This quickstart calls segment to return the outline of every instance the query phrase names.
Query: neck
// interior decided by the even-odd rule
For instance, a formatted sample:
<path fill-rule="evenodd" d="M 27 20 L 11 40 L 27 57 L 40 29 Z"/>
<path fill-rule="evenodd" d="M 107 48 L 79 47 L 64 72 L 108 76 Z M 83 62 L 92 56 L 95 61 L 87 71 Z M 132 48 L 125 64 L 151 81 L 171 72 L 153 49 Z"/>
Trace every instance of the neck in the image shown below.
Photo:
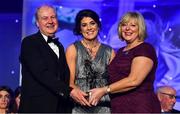
<path fill-rule="evenodd" d="M 82 42 L 84 46 L 87 50 L 92 59 L 94 59 L 96 55 L 98 48 L 100 44 L 97 39 L 93 40 L 89 40 L 83 39 Z"/>
<path fill-rule="evenodd" d="M 133 48 L 142 43 L 144 42 L 142 41 L 135 41 L 131 43 L 127 43 L 127 47 L 126 45 L 125 50 L 128 50 Z"/>
<path fill-rule="evenodd" d="M 0 114 L 6 114 L 7 110 L 5 109 L 0 109 Z"/>
<path fill-rule="evenodd" d="M 89 40 L 83 39 L 83 43 L 87 46 L 85 47 L 92 48 L 96 47 L 99 43 L 97 39 Z"/>
<path fill-rule="evenodd" d="M 48 37 L 48 36 L 52 37 L 55 37 L 55 34 L 46 34 L 42 32 L 39 32 L 42 34 Z"/>

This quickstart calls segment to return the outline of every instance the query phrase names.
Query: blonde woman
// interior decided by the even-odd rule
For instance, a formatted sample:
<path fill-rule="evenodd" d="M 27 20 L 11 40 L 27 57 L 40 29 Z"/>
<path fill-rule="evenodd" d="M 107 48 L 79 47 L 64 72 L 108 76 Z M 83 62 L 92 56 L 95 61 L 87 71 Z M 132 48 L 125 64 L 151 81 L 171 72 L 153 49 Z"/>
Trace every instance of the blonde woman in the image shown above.
<path fill-rule="evenodd" d="M 101 88 L 91 89 L 92 96 L 90 102 L 91 103 L 96 103 L 104 94 L 111 93 L 111 107 L 112 113 L 147 113 L 160 112 L 160 104 L 154 92 L 153 84 L 155 76 L 157 65 L 157 58 L 155 50 L 151 44 L 143 42 L 146 37 L 146 28 L 145 24 L 144 19 L 140 13 L 136 12 L 127 12 L 122 18 L 119 23 L 118 29 L 120 38 L 126 42 L 126 46 L 119 49 L 116 56 L 111 63 L 108 68 L 108 72 L 110 77 L 110 85 Z"/>

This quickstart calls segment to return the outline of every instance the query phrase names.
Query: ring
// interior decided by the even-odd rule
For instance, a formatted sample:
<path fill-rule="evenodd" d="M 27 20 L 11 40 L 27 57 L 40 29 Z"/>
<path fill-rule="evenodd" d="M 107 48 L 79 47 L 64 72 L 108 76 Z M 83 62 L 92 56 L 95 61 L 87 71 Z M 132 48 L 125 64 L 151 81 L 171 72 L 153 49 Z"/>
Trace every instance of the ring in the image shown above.
<path fill-rule="evenodd" d="M 93 92 L 89 92 L 89 97 L 91 97 L 92 93 Z"/>

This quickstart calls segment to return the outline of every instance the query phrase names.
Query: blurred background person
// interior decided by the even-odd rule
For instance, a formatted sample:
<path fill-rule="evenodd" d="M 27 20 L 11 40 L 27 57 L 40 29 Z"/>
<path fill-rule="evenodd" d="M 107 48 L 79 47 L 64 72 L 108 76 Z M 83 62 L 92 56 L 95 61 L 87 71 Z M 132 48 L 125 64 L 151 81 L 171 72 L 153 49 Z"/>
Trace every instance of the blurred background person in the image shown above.
<path fill-rule="evenodd" d="M 2 114 L 11 113 L 12 109 L 11 111 L 12 107 L 12 103 L 14 103 L 12 101 L 13 97 L 13 93 L 12 89 L 7 86 L 0 86 L 0 114 Z"/>
<path fill-rule="evenodd" d="M 173 109 L 174 106 L 176 102 L 176 91 L 173 87 L 165 85 L 166 86 L 162 86 L 158 87 L 157 91 L 157 95 L 161 105 L 161 112 L 178 112 L 177 110 Z"/>
<path fill-rule="evenodd" d="M 147 33 L 146 31 L 146 27 L 143 16 L 138 12 L 127 12 L 121 19 L 118 26 L 118 30 L 119 36 L 122 40 L 126 42 L 126 46 L 119 49 L 115 57 L 112 61 L 108 67 L 108 71 L 110 78 L 110 85 L 105 87 L 92 89 L 91 91 L 92 95 L 91 98 L 91 102 L 97 102 L 104 94 L 111 93 L 111 107 L 112 113 L 152 113 L 157 112 L 155 113 L 161 112 L 160 108 L 160 104 L 156 95 L 154 92 L 154 88 L 153 86 L 157 65 L 157 58 L 156 53 L 154 48 L 151 44 L 144 42 Z"/>
<path fill-rule="evenodd" d="M 21 91 L 21 87 L 19 86 L 15 89 L 14 94 L 14 100 L 13 109 L 13 113 L 17 113 L 19 108 L 20 103 Z"/>
<path fill-rule="evenodd" d="M 67 62 L 69 66 L 70 70 L 70 85 L 73 89 L 70 94 L 70 96 L 74 99 L 75 103 L 75 107 L 73 108 L 72 113 L 110 113 L 110 100 L 109 95 L 105 95 L 100 101 L 99 103 L 95 104 L 94 103 L 90 104 L 89 100 L 91 93 L 85 93 L 90 91 L 90 89 L 98 87 L 102 87 L 108 84 L 108 81 L 107 66 L 111 61 L 115 55 L 114 51 L 110 46 L 103 44 L 98 41 L 98 34 L 100 30 L 101 26 L 101 21 L 100 23 L 99 16 L 94 11 L 87 9 L 83 10 L 81 10 L 77 15 L 75 21 L 75 26 L 74 31 L 75 35 L 79 35 L 83 38 L 79 41 L 75 42 L 67 48 L 66 54 Z"/>

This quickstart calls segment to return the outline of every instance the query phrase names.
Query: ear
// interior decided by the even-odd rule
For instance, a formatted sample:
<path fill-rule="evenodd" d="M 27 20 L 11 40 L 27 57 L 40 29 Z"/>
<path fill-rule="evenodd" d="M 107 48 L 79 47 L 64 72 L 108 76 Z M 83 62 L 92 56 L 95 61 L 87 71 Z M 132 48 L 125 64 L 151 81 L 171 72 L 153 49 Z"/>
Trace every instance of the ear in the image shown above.
<path fill-rule="evenodd" d="M 159 92 L 157 95 L 157 96 L 159 100 L 160 102 L 161 100 L 161 96 Z"/>
<path fill-rule="evenodd" d="M 39 27 L 39 24 L 36 20 L 36 26 Z"/>

